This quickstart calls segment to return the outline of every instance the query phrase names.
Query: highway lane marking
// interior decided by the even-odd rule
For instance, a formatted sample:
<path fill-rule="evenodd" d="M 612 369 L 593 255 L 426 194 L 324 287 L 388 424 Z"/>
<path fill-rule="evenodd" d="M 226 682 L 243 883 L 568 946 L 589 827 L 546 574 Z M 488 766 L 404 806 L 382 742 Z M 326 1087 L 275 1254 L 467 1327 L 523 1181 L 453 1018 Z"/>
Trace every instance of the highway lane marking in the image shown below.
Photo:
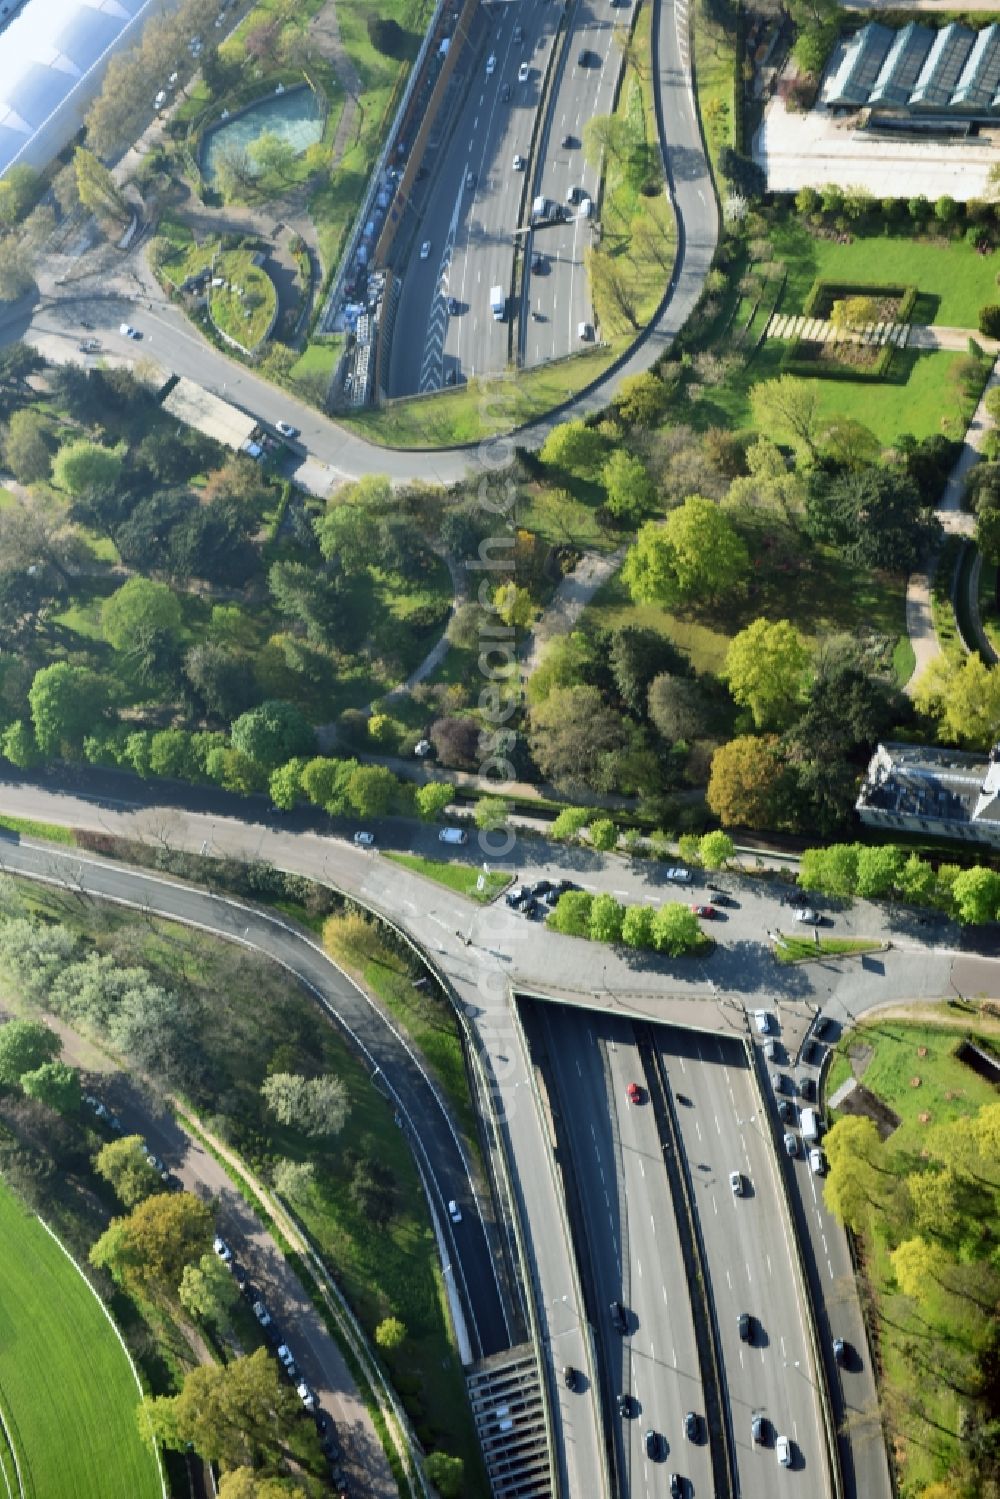
<path fill-rule="evenodd" d="M 582 1078 L 582 1070 L 579 1059 L 577 1057 L 576 1062 L 576 1068 L 579 1076 Z"/>
<path fill-rule="evenodd" d="M 727 1284 L 732 1291 L 732 1283 L 730 1271 L 727 1266 L 726 1271 L 726 1276 Z"/>
<path fill-rule="evenodd" d="M 715 1122 L 718 1135 L 721 1137 L 722 1133 L 721 1126 L 717 1115 L 713 1115 Z"/>
<path fill-rule="evenodd" d="M 636 1264 L 640 1278 L 642 1277 L 642 1272 L 641 1261 L 636 1257 Z"/>
<path fill-rule="evenodd" d="M 765 1258 L 769 1275 L 773 1274 L 769 1253 L 765 1252 Z"/>
<path fill-rule="evenodd" d="M 752 1283 L 752 1276 L 750 1267 L 749 1262 L 745 1262 L 745 1267 L 749 1284 Z"/>
<path fill-rule="evenodd" d="M 702 1136 L 699 1123 L 697 1119 L 694 1121 L 696 1133 L 700 1143 L 702 1139 Z"/>
<path fill-rule="evenodd" d="M 640 1175 L 644 1177 L 644 1163 L 640 1157 L 639 1162 Z"/>

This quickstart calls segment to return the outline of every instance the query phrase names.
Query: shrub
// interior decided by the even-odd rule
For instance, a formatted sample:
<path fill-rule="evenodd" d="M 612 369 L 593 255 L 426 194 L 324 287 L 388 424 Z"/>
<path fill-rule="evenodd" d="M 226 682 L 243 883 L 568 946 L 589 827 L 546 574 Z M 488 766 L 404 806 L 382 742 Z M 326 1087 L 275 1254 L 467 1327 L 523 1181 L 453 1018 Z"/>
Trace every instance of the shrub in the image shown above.
<path fill-rule="evenodd" d="M 995 338 L 1000 337 L 1000 304 L 987 304 L 980 308 L 978 319 L 979 332 L 986 336 Z"/>

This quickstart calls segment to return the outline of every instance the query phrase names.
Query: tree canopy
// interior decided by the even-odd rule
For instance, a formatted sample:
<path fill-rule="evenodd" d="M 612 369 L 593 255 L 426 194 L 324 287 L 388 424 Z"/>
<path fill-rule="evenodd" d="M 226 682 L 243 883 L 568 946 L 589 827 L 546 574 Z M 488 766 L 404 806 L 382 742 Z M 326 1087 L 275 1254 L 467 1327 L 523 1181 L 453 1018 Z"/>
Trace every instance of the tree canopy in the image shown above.
<path fill-rule="evenodd" d="M 776 728 L 788 721 L 802 698 L 811 654 L 799 632 L 788 620 L 770 621 L 761 616 L 737 633 L 727 649 L 724 673 L 734 700 L 750 710 L 754 723 L 759 728 Z"/>
<path fill-rule="evenodd" d="M 636 543 L 626 556 L 622 576 L 634 600 L 639 603 L 658 603 L 668 607 L 681 603 L 708 604 L 743 587 L 751 565 L 747 548 L 730 521 L 714 502 L 695 494 L 670 513 L 665 523 L 647 523 L 640 529 Z"/>

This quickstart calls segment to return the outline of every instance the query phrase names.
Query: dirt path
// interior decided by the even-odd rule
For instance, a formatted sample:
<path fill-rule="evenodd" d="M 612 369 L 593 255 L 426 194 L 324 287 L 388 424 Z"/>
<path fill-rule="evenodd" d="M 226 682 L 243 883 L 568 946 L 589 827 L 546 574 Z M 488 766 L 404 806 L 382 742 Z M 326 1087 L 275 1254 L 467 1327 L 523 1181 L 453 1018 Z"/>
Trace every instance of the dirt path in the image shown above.
<path fill-rule="evenodd" d="M 621 564 L 624 554 L 624 548 L 610 554 L 592 552 L 584 553 L 576 568 L 562 579 L 551 601 L 538 620 L 526 643 L 523 667 L 523 676 L 530 676 L 538 665 L 545 646 L 555 637 L 569 633 L 574 627 L 583 611 L 606 581 L 610 578 Z"/>

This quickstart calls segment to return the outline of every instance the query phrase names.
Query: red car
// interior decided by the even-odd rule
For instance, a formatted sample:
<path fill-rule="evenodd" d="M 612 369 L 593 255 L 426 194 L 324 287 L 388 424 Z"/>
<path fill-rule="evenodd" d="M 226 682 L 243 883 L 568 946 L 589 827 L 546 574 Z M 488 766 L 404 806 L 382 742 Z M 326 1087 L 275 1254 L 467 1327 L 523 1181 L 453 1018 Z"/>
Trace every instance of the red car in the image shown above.
<path fill-rule="evenodd" d="M 642 1090 L 638 1084 L 634 1082 L 629 1082 L 627 1089 L 627 1097 L 632 1104 L 636 1104 L 641 1103 L 643 1096 Z"/>
<path fill-rule="evenodd" d="M 691 909 L 694 914 L 700 918 L 707 919 L 712 919 L 717 915 L 715 907 L 711 905 L 692 904 Z"/>

